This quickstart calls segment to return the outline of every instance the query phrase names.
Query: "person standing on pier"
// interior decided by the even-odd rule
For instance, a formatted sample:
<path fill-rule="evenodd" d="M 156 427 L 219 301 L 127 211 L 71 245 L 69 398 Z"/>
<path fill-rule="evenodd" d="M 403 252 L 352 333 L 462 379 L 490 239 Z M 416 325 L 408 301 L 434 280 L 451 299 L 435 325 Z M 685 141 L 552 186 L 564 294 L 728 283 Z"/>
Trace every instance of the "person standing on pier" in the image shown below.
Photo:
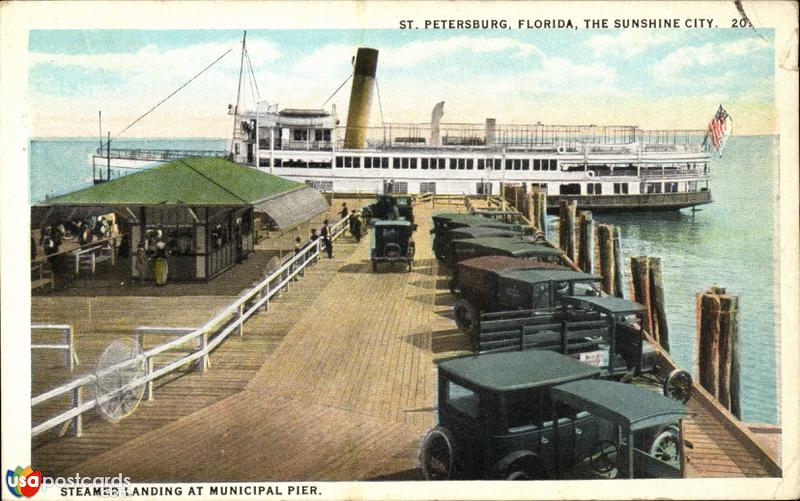
<path fill-rule="evenodd" d="M 353 209 L 350 216 L 349 224 L 349 228 L 350 232 L 357 242 L 361 242 L 360 241 L 362 234 L 362 224 L 357 211 Z"/>
<path fill-rule="evenodd" d="M 148 265 L 148 260 L 144 242 L 140 241 L 137 246 L 136 254 L 134 259 L 133 272 L 133 277 L 134 281 L 137 279 L 143 283 L 145 279 Z"/>
<path fill-rule="evenodd" d="M 326 218 L 323 222 L 323 225 L 320 231 L 320 235 L 322 238 L 325 250 L 329 258 L 332 258 L 332 240 L 331 231 L 329 226 L 329 222 Z"/>
<path fill-rule="evenodd" d="M 159 239 L 156 245 L 156 253 L 153 267 L 155 282 L 156 285 L 165 285 L 167 281 L 168 273 L 167 251 L 166 244 L 163 239 Z"/>
<path fill-rule="evenodd" d="M 341 211 L 340 212 L 340 218 L 342 219 L 346 218 L 349 212 L 348 208 L 347 207 L 346 202 L 343 202 Z"/>

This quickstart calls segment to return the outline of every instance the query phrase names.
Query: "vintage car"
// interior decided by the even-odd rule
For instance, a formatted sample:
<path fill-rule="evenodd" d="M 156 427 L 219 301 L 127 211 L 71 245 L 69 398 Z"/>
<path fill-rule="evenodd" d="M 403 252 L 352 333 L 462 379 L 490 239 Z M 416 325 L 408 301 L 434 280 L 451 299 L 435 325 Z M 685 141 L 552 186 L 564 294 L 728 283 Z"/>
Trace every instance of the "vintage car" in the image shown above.
<path fill-rule="evenodd" d="M 684 405 L 649 389 L 631 384 L 599 379 L 600 369 L 556 352 L 532 350 L 528 351 L 475 355 L 438 362 L 438 423 L 423 439 L 419 459 L 425 478 L 432 480 L 465 479 L 501 479 L 518 480 L 533 479 L 641 477 L 682 478 L 680 422 L 685 413 Z"/>
<path fill-rule="evenodd" d="M 409 196 L 402 196 L 381 194 L 377 196 L 376 201 L 362 209 L 362 215 L 370 226 L 377 220 L 398 220 L 403 219 L 408 221 L 412 224 L 412 228 L 415 228 L 412 202 Z"/>
<path fill-rule="evenodd" d="M 450 242 L 449 247 L 445 253 L 445 263 L 453 272 L 455 278 L 458 274 L 458 263 L 467 259 L 484 256 L 503 256 L 521 258 L 565 266 L 567 264 L 562 251 L 530 236 L 500 237 L 488 236 L 454 240 Z"/>
<path fill-rule="evenodd" d="M 451 267 L 455 264 L 454 247 L 454 241 L 476 238 L 486 238 L 490 237 L 503 238 L 520 237 L 524 235 L 521 232 L 507 228 L 499 228 L 488 226 L 466 226 L 450 229 L 443 240 L 447 240 L 451 243 L 445 247 L 444 263 Z"/>
<path fill-rule="evenodd" d="M 406 265 L 408 272 L 412 268 L 415 251 L 415 245 L 412 239 L 413 227 L 411 222 L 404 220 L 381 220 L 375 222 L 371 240 L 370 258 L 372 263 L 373 271 L 377 271 L 378 264 L 383 262 L 394 263 L 400 262 Z"/>
<path fill-rule="evenodd" d="M 432 246 L 435 256 L 440 260 L 444 260 L 451 241 L 450 230 L 457 228 L 470 227 L 486 227 L 518 232 L 521 234 L 531 234 L 533 230 L 532 227 L 518 224 L 505 223 L 481 216 L 461 213 L 439 213 L 432 216 L 434 227 L 430 232 L 435 236 L 432 240 Z"/>

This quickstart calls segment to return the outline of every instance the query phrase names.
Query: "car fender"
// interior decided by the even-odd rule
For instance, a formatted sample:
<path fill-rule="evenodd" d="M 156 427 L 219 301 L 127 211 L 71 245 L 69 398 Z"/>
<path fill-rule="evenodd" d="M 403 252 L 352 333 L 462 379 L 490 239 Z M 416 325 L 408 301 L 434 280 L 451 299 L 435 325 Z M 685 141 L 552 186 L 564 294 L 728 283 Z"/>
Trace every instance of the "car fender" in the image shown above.
<path fill-rule="evenodd" d="M 512 452 L 501 459 L 495 466 L 492 473 L 494 478 L 504 479 L 516 469 L 525 469 L 538 470 L 543 476 L 545 473 L 545 469 L 538 455 L 531 451 L 523 449 Z"/>

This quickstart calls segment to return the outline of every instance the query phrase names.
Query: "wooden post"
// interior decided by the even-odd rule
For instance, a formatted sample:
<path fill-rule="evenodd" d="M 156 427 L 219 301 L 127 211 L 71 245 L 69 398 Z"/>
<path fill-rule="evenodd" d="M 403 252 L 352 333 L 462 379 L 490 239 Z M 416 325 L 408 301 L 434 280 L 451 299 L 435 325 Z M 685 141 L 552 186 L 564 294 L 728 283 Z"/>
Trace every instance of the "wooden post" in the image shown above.
<path fill-rule="evenodd" d="M 643 328 L 652 336 L 657 343 L 661 344 L 660 333 L 654 324 L 652 302 L 651 298 L 650 263 L 649 258 L 645 256 L 639 256 L 630 258 L 631 270 L 634 295 L 634 300 L 645 307 L 644 322 Z"/>
<path fill-rule="evenodd" d="M 540 228 L 543 233 L 545 238 L 547 238 L 546 213 L 547 215 L 547 194 L 546 190 L 540 190 L 539 195 L 539 222 Z"/>
<path fill-rule="evenodd" d="M 526 209 L 525 214 L 528 220 L 529 224 L 533 225 L 534 227 L 538 227 L 538 221 L 536 213 L 536 206 L 534 202 L 534 193 L 529 193 L 526 198 Z"/>
<path fill-rule="evenodd" d="M 580 211 L 579 234 L 580 236 L 579 243 L 578 264 L 581 269 L 587 273 L 592 274 L 594 269 L 594 227 L 592 213 L 588 211 Z"/>
<path fill-rule="evenodd" d="M 738 318 L 738 297 L 726 295 L 724 289 L 713 287 L 704 293 L 697 295 L 698 319 L 696 358 L 700 384 L 736 416 L 741 418 L 739 377 Z"/>
<path fill-rule="evenodd" d="M 578 251 L 576 242 L 577 226 L 576 221 L 577 205 L 577 201 L 572 201 L 568 204 L 567 211 L 567 246 L 566 253 L 575 264 L 578 260 Z"/>
<path fill-rule="evenodd" d="M 614 289 L 613 294 L 617 297 L 624 298 L 624 291 L 626 287 L 625 280 L 625 269 L 623 264 L 621 248 L 621 234 L 619 226 L 614 226 L 613 231 L 614 268 Z"/>
<path fill-rule="evenodd" d="M 71 419 L 72 435 L 76 437 L 82 437 L 82 414 L 79 414 Z M 82 386 L 77 386 L 72 391 L 72 408 L 78 408 L 82 403 Z"/>
<path fill-rule="evenodd" d="M 602 287 L 609 294 L 613 293 L 615 281 L 614 273 L 615 267 L 613 254 L 614 250 L 613 245 L 613 226 L 605 224 L 597 225 L 597 232 L 600 264 L 599 265 L 602 278 Z"/>
<path fill-rule="evenodd" d="M 656 257 L 651 257 L 649 260 L 649 272 L 650 292 L 651 308 L 654 326 L 658 333 L 658 340 L 661 346 L 668 352 L 670 351 L 668 324 L 665 309 L 665 302 L 661 263 L 661 259 Z"/>
<path fill-rule="evenodd" d="M 558 242 L 560 247 L 562 251 L 566 252 L 567 229 L 566 225 L 567 201 L 565 200 L 560 200 L 559 205 L 559 229 L 558 227 L 559 235 Z"/>

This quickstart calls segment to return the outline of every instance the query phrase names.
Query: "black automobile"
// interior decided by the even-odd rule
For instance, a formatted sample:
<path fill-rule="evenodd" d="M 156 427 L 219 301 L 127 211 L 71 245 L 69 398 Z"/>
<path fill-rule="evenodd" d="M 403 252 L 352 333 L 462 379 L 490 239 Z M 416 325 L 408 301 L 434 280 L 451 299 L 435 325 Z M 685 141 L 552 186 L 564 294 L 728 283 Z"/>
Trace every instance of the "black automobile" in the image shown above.
<path fill-rule="evenodd" d="M 401 220 L 383 220 L 375 222 L 371 240 L 370 258 L 372 263 L 373 271 L 377 271 L 379 263 L 403 263 L 409 272 L 412 268 L 415 251 L 415 245 L 412 238 L 413 226 L 409 221 Z"/>
<path fill-rule="evenodd" d="M 534 350 L 477 355 L 438 362 L 438 424 L 424 436 L 419 458 L 425 478 L 432 480 L 465 479 L 498 479 L 521 480 L 533 479 L 643 477 L 682 478 L 680 422 L 685 413 L 685 406 L 652 390 L 625 383 L 599 379 L 601 369 L 555 352 Z"/>
<path fill-rule="evenodd" d="M 407 220 L 415 230 L 413 208 L 411 198 L 407 196 L 381 194 L 377 196 L 376 201 L 362 209 L 362 215 L 370 226 L 377 220 Z"/>

